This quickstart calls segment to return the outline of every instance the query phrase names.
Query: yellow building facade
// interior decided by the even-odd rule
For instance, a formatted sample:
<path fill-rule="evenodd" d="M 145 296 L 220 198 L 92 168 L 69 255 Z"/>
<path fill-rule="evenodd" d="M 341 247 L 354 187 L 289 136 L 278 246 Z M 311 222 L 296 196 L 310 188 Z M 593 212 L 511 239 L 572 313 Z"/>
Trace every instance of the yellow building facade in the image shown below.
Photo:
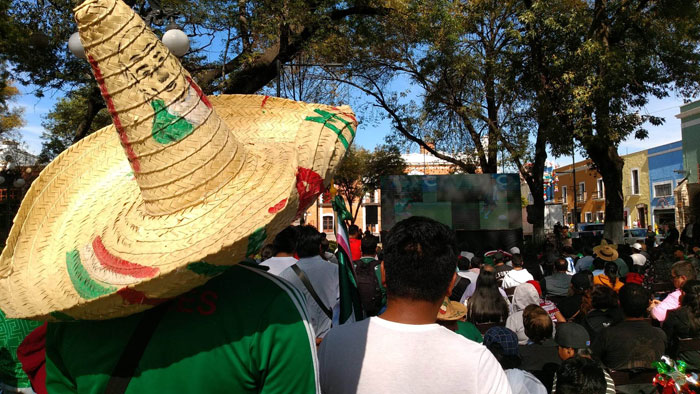
<path fill-rule="evenodd" d="M 624 215 L 625 227 L 630 228 L 640 227 L 643 228 L 649 225 L 649 206 L 650 202 L 649 189 L 649 171 L 647 150 L 621 156 L 624 161 L 622 186 L 624 201 Z"/>

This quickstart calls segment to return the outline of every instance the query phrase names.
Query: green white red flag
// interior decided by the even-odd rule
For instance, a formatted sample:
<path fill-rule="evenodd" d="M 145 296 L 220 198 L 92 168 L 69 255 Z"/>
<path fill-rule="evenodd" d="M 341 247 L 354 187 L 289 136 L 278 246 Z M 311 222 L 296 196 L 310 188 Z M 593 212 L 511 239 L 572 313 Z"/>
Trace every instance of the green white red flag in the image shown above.
<path fill-rule="evenodd" d="M 346 209 L 345 203 L 341 196 L 335 195 L 332 200 L 332 206 L 336 216 L 336 240 L 338 244 L 338 248 L 336 254 L 339 266 L 340 309 L 339 318 L 339 324 L 362 320 L 364 316 L 356 283 L 354 269 L 351 258 L 349 243 L 345 221 L 351 219 L 351 213 Z"/>

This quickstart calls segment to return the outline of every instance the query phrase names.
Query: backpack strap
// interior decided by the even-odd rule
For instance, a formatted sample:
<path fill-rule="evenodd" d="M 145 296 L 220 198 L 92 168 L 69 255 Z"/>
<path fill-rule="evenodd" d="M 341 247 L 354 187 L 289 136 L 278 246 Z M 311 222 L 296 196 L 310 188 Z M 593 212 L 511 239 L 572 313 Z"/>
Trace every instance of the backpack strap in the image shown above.
<path fill-rule="evenodd" d="M 291 267 L 315 301 L 328 318 L 332 320 L 333 315 L 331 310 L 323 303 L 318 295 L 315 291 L 312 285 L 304 271 L 299 268 L 295 263 Z"/>
<path fill-rule="evenodd" d="M 124 394 L 129 384 L 149 342 L 155 330 L 171 303 L 166 303 L 144 313 L 140 321 L 131 336 L 120 357 L 104 391 L 105 394 Z"/>

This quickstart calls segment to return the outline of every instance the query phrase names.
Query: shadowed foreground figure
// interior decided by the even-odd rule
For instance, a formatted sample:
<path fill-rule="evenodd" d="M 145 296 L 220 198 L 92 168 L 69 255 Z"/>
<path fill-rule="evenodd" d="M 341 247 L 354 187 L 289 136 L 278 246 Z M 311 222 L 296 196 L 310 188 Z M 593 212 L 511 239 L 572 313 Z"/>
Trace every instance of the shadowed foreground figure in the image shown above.
<path fill-rule="evenodd" d="M 486 348 L 435 323 L 436 317 L 445 297 L 449 295 L 456 280 L 457 251 L 454 233 L 444 225 L 425 217 L 413 217 L 395 224 L 385 245 L 382 273 L 387 293 L 387 308 L 383 314 L 355 323 L 331 329 L 321 344 L 319 358 L 322 389 L 325 393 L 489 393 L 510 394 L 511 390 L 506 376 L 498 362 Z"/>

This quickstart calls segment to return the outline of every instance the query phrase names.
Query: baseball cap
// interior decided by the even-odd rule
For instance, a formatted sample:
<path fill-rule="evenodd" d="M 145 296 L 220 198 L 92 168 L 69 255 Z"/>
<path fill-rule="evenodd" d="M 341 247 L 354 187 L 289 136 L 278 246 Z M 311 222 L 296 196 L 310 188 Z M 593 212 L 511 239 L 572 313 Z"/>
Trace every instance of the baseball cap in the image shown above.
<path fill-rule="evenodd" d="M 509 252 L 512 254 L 520 254 L 520 251 L 518 247 L 513 247 L 511 248 L 510 248 Z"/>
<path fill-rule="evenodd" d="M 573 275 L 571 279 L 571 284 L 575 289 L 584 290 L 588 289 L 592 287 L 589 277 L 586 272 L 580 272 Z"/>
<path fill-rule="evenodd" d="M 641 251 L 642 249 L 642 245 L 639 243 L 635 243 L 631 245 L 631 248 L 636 249 L 634 250 Z"/>
<path fill-rule="evenodd" d="M 557 326 L 555 337 L 555 341 L 559 346 L 576 349 L 582 349 L 587 348 L 590 344 L 590 338 L 588 333 L 584 327 L 575 323 L 563 323 Z"/>
<path fill-rule="evenodd" d="M 518 345 L 518 338 L 516 334 L 508 328 L 501 326 L 494 326 L 486 331 L 483 340 L 483 345 L 487 347 L 492 344 L 496 343 L 500 344 L 504 355 L 515 356 L 519 356 Z"/>
<path fill-rule="evenodd" d="M 460 256 L 464 257 L 470 260 L 474 257 L 474 253 L 472 253 L 468 251 L 461 251 Z"/>

